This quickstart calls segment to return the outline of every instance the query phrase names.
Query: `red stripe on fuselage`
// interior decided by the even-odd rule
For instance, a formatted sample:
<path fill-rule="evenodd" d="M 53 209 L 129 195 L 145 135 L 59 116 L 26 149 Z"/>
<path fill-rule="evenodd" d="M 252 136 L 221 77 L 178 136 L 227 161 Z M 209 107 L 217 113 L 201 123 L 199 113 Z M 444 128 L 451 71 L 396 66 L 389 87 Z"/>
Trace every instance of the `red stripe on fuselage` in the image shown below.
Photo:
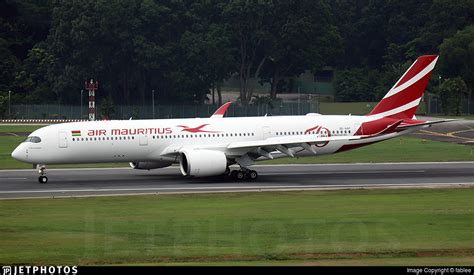
<path fill-rule="evenodd" d="M 358 148 L 372 144 L 379 142 L 381 141 L 375 141 L 373 142 L 362 143 L 356 144 L 348 144 L 344 145 L 335 152 L 336 153 L 347 151 Z"/>
<path fill-rule="evenodd" d="M 358 130 L 356 131 L 355 135 L 372 135 L 380 132 L 384 130 L 390 125 L 398 121 L 399 121 L 399 119 L 395 119 L 386 117 L 388 118 L 382 118 L 367 122 L 362 123 Z"/>

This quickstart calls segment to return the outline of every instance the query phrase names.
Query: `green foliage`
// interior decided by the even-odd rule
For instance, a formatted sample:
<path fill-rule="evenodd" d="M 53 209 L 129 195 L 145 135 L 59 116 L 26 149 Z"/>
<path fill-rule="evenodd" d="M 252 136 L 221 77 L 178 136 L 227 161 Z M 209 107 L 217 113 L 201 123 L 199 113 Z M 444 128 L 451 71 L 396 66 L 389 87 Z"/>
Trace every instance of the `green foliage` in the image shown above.
<path fill-rule="evenodd" d="M 461 114 L 463 98 L 464 100 L 468 94 L 468 88 L 465 82 L 459 77 L 457 77 L 452 79 L 448 79 L 443 82 L 439 88 L 438 95 L 441 101 L 442 108 L 445 115 L 452 113 L 456 115 L 460 115 Z"/>
<path fill-rule="evenodd" d="M 4 93 L 0 92 L 0 118 L 6 118 L 7 114 L 6 114 L 8 107 L 8 97 L 7 93 Z"/>
<path fill-rule="evenodd" d="M 315 71 L 326 65 L 333 63 L 337 56 L 341 54 L 341 38 L 337 30 L 331 23 L 331 16 L 329 8 L 324 2 L 318 1 L 285 1 L 274 6 L 270 9 L 269 13 L 272 20 L 268 33 L 266 37 L 267 41 L 262 52 L 269 59 L 263 67 L 262 74 L 263 80 L 271 83 L 271 97 L 275 98 L 279 85 L 283 77 L 291 77 L 299 75 L 308 69 Z"/>
<path fill-rule="evenodd" d="M 460 76 L 465 81 L 471 92 L 474 88 L 474 25 L 471 25 L 458 32 L 453 36 L 444 40 L 440 47 L 441 58 L 440 59 L 439 70 L 442 77 L 447 78 Z"/>
<path fill-rule="evenodd" d="M 282 99 L 278 98 L 273 98 L 270 96 L 259 96 L 257 95 L 252 98 L 251 104 L 263 106 L 266 105 L 271 109 L 273 109 L 276 107 L 281 105 L 282 101 Z"/>
<path fill-rule="evenodd" d="M 114 118 L 115 112 L 116 112 L 114 103 L 112 98 L 110 95 L 107 97 L 102 99 L 100 105 L 100 110 L 102 118 L 108 120 Z"/>
<path fill-rule="evenodd" d="M 176 102 L 199 103 L 205 101 L 208 93 L 232 75 L 240 77 L 240 100 L 245 104 L 252 100 L 255 81 L 248 81 L 253 78 L 270 83 L 272 99 L 281 90 L 292 90 L 288 79 L 308 70 L 315 72 L 326 66 L 335 67 L 345 81 L 339 83 L 339 99 L 344 100 L 378 100 L 390 87 L 403 69 L 419 55 L 436 53 L 440 49 L 440 71 L 443 78 L 462 77 L 471 90 L 474 86 L 472 47 L 474 8 L 474 0 L 371 1 L 320 0 L 258 1 L 186 0 L 178 1 L 126 0 L 38 1 L 34 0 L 0 0 L 0 91 L 13 90 L 16 103 L 49 103 L 78 104 L 78 92 L 83 89 L 84 81 L 93 78 L 101 82 L 97 96 L 99 101 L 108 94 L 118 104 L 145 104 L 154 89 L 159 102 Z M 357 77 L 362 83 L 355 83 Z"/>
<path fill-rule="evenodd" d="M 335 98 L 338 101 L 346 102 L 353 101 L 376 101 L 376 96 L 374 88 L 377 84 L 378 75 L 376 71 L 365 69 L 347 69 L 349 70 L 338 71 L 335 78 L 334 82 Z"/>

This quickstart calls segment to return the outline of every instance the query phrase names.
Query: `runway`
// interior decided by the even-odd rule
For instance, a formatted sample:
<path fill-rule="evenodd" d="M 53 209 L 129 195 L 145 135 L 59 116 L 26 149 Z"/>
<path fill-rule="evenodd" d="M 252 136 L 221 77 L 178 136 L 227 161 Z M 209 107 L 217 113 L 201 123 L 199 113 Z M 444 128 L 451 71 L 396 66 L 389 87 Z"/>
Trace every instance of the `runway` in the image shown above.
<path fill-rule="evenodd" d="M 259 172 L 259 178 L 253 182 L 242 182 L 224 177 L 202 178 L 186 178 L 181 176 L 178 166 L 148 171 L 121 168 L 49 169 L 47 173 L 49 180 L 47 184 L 40 184 L 36 181 L 38 176 L 35 170 L 6 170 L 0 171 L 0 199 L 25 198 L 49 198 L 91 196 L 143 194 L 187 193 L 234 192 L 285 191 L 296 190 L 319 190 L 373 188 L 441 187 L 454 186 L 474 187 L 474 162 L 458 162 L 454 163 L 399 163 L 377 164 L 328 164 L 306 165 L 257 165 L 253 168 Z"/>

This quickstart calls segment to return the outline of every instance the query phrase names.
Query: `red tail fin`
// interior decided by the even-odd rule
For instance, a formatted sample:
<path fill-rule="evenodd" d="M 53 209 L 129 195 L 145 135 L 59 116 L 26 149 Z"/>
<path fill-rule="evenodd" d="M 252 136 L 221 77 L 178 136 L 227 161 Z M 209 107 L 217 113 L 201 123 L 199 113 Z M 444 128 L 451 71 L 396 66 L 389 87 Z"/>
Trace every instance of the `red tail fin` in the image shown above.
<path fill-rule="evenodd" d="M 374 115 L 384 117 L 389 117 L 399 119 L 412 119 L 420 102 L 421 98 L 426 87 L 432 72 L 438 59 L 438 55 L 426 55 L 418 57 L 418 58 L 383 98 L 368 115 Z"/>

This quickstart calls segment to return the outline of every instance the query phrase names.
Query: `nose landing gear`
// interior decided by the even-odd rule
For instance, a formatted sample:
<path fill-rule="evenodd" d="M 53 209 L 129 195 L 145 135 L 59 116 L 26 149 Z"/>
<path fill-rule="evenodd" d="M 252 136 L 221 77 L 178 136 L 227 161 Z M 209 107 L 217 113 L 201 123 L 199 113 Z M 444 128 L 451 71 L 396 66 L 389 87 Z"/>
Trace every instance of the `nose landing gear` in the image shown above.
<path fill-rule="evenodd" d="M 40 184 L 44 184 L 48 182 L 48 179 L 45 175 L 46 166 L 44 165 L 37 165 L 38 172 L 40 175 L 38 179 L 38 181 Z"/>

